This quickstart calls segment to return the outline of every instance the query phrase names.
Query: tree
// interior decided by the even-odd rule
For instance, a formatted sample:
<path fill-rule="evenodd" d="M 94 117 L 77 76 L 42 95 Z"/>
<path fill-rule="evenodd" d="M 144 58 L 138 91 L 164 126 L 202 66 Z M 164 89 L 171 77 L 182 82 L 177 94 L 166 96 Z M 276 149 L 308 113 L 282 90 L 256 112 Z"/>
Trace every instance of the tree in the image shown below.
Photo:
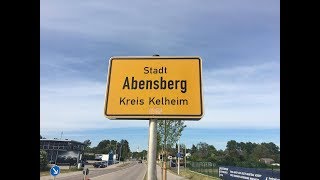
<path fill-rule="evenodd" d="M 262 143 L 260 144 L 264 146 L 273 154 L 279 154 L 280 153 L 279 148 L 277 145 L 272 142 L 268 143 Z"/>
<path fill-rule="evenodd" d="M 204 142 L 201 142 L 197 144 L 197 148 L 198 150 L 196 154 L 196 156 L 200 159 L 198 160 L 203 160 L 207 158 L 208 156 L 208 144 Z"/>
<path fill-rule="evenodd" d="M 191 152 L 191 160 L 196 161 L 216 161 L 217 150 L 216 149 L 213 145 L 210 145 L 204 142 L 201 142 L 196 145 L 192 145 Z"/>
<path fill-rule="evenodd" d="M 159 131 L 157 131 L 157 152 L 161 152 L 163 150 L 163 146 L 161 140 L 161 135 Z"/>
<path fill-rule="evenodd" d="M 48 163 L 47 156 L 47 152 L 43 150 L 40 150 L 40 170 L 46 170 Z"/>
<path fill-rule="evenodd" d="M 91 141 L 88 139 L 89 140 L 85 140 L 83 143 L 85 144 L 85 148 L 89 147 L 91 145 Z"/>
<path fill-rule="evenodd" d="M 191 150 L 191 155 L 195 154 L 197 152 L 197 148 L 193 143 Z"/>
<path fill-rule="evenodd" d="M 110 143 L 110 148 L 115 154 L 117 147 L 117 141 L 115 140 L 111 140 Z"/>
<path fill-rule="evenodd" d="M 108 140 L 102 140 L 102 142 L 101 140 L 97 146 L 97 150 L 100 150 L 108 147 L 109 145 L 110 147 L 110 141 Z"/>
<path fill-rule="evenodd" d="M 122 158 L 119 160 L 122 160 L 130 158 L 131 154 L 131 152 L 129 144 L 130 143 L 126 140 L 122 139 L 120 142 L 119 144 L 118 142 L 118 147 L 117 147 L 119 154 L 118 153 L 119 157 L 120 158 Z M 135 155 L 134 153 L 133 155 Z"/>
<path fill-rule="evenodd" d="M 180 137 L 181 137 L 182 133 L 182 132 L 186 126 L 183 120 L 158 120 L 157 123 L 157 138 L 159 141 L 157 145 L 157 147 L 162 147 L 167 149 L 165 150 L 168 150 L 172 148 L 177 142 Z"/>
<path fill-rule="evenodd" d="M 258 145 L 255 143 L 247 142 L 245 146 L 246 148 L 247 153 L 250 154 L 254 151 L 252 150 Z"/>
<path fill-rule="evenodd" d="M 110 152 L 111 148 L 111 144 L 110 140 L 103 140 L 100 142 L 99 143 L 95 149 L 95 151 L 93 152 L 100 154 L 108 154 Z"/>
<path fill-rule="evenodd" d="M 259 160 L 261 158 L 271 158 L 271 153 L 269 149 L 263 144 L 256 146 L 253 151 L 252 155 L 255 160 Z"/>
<path fill-rule="evenodd" d="M 176 143 L 182 134 L 182 132 L 186 126 L 185 124 L 184 126 L 184 121 L 180 120 L 166 120 L 166 122 L 163 120 L 158 120 L 157 132 L 158 130 L 159 134 L 158 134 L 160 137 L 160 143 L 161 141 L 164 145 L 166 140 L 167 147 L 173 147 Z M 165 140 L 165 136 L 166 134 L 166 138 Z"/>
<path fill-rule="evenodd" d="M 234 140 L 231 140 L 227 142 L 227 146 L 226 146 L 228 151 L 233 151 L 238 149 L 237 144 L 238 143 Z"/>

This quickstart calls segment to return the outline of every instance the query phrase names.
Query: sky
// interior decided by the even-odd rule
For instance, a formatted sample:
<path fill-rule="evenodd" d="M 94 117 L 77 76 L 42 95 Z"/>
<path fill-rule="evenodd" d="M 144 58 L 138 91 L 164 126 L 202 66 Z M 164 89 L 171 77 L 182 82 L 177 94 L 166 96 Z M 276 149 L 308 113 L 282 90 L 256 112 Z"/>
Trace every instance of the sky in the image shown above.
<path fill-rule="evenodd" d="M 227 139 L 238 137 L 229 134 L 233 130 L 240 133 L 245 131 L 247 137 L 252 137 L 251 141 L 261 142 L 255 136 L 264 134 L 265 140 L 276 142 L 280 147 L 280 0 L 257 1 L 253 0 L 204 0 L 200 1 L 190 0 L 163 1 L 137 0 L 126 1 L 118 0 L 101 1 L 97 0 L 86 1 L 82 0 L 48 0 L 40 2 L 40 134 L 48 138 L 60 137 L 62 131 L 64 138 L 83 140 L 91 138 L 94 146 L 101 140 L 94 137 L 108 138 L 113 136 L 105 132 L 113 132 L 115 139 L 123 139 L 120 135 L 125 136 L 129 130 L 132 134 L 126 137 L 134 147 L 147 147 L 148 120 L 110 120 L 104 117 L 103 113 L 109 60 L 111 56 L 150 56 L 157 53 L 163 56 L 198 56 L 202 57 L 203 77 L 204 117 L 198 121 L 186 121 L 187 128 L 181 138 L 191 136 L 202 130 L 208 133 L 202 133 L 201 137 L 224 149 Z M 223 131 L 226 139 L 216 139 L 214 132 L 218 130 Z M 141 145 L 135 140 L 140 138 L 140 142 L 146 142 Z M 145 132 L 144 136 L 140 133 Z"/>

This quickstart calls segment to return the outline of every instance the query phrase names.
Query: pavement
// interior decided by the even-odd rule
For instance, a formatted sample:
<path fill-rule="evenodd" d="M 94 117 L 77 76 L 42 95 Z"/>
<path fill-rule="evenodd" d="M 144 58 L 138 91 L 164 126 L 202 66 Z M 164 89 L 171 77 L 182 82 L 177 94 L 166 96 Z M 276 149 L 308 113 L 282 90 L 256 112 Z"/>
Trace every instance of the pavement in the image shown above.
<path fill-rule="evenodd" d="M 186 180 L 186 178 L 182 177 L 172 173 L 167 169 L 167 180 Z M 162 180 L 162 170 L 160 166 L 158 164 L 157 167 L 157 178 L 158 180 Z"/>

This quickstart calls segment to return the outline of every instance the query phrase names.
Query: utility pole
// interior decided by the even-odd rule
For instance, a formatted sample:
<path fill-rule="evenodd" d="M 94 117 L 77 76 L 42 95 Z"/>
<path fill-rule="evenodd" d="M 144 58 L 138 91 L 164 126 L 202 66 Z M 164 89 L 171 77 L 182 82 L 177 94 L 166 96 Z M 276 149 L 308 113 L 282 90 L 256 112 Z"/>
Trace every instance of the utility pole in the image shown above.
<path fill-rule="evenodd" d="M 187 158 L 186 155 L 186 144 L 185 146 L 185 151 L 184 155 L 185 161 L 184 160 L 185 171 L 186 169 Z"/>
<path fill-rule="evenodd" d="M 123 145 L 121 141 L 120 151 L 119 155 L 120 153 L 119 158 L 119 164 L 121 160 L 121 156 L 122 146 Z"/>
<path fill-rule="evenodd" d="M 180 168 L 180 137 L 178 137 L 178 170 L 177 168 L 178 172 L 177 170 L 179 176 Z"/>

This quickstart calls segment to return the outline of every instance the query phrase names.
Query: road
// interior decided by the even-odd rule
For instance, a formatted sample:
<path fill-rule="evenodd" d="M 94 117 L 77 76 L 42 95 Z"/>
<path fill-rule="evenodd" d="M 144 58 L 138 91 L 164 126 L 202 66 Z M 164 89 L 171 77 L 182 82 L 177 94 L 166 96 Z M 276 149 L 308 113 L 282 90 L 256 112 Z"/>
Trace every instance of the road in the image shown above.
<path fill-rule="evenodd" d="M 148 166 L 144 163 L 135 163 L 134 165 L 124 169 L 120 171 L 115 171 L 117 172 L 110 173 L 89 179 L 96 180 L 119 180 L 117 179 L 126 180 L 143 180 L 144 177 L 146 173 L 147 167 Z"/>
<path fill-rule="evenodd" d="M 100 169 L 89 167 L 89 175 L 86 176 L 91 180 L 99 180 L 106 179 L 110 180 L 114 179 L 129 180 L 143 180 L 145 174 L 147 169 L 147 167 L 145 163 L 129 162 L 126 166 L 120 167 L 116 167 L 122 164 L 119 164 L 111 166 L 110 166 L 106 168 L 98 168 Z M 55 177 L 56 180 L 83 180 L 83 176 L 82 172 L 75 172 L 71 173 L 61 174 Z M 53 176 L 43 176 L 45 177 L 40 177 L 40 180 L 53 180 Z"/>

